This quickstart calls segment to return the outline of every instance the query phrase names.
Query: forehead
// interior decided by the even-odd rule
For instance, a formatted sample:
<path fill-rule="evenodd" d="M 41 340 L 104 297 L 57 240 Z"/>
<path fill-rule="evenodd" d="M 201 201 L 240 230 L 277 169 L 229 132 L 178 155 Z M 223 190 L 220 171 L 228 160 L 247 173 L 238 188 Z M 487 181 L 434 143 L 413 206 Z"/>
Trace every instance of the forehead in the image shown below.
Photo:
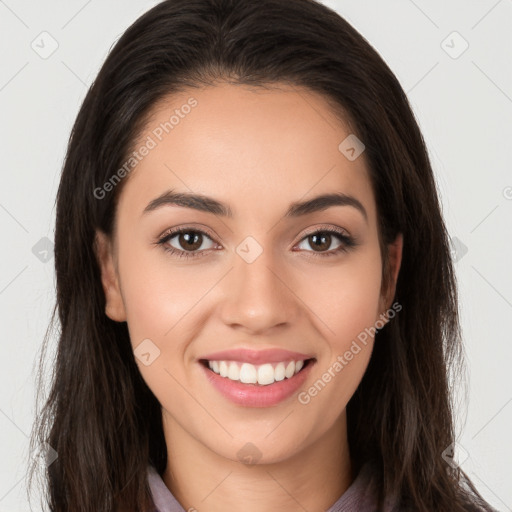
<path fill-rule="evenodd" d="M 130 174 L 121 194 L 119 210 L 128 205 L 131 211 L 141 211 L 154 197 L 169 189 L 208 195 L 230 204 L 235 216 L 244 215 L 260 218 L 275 208 L 282 210 L 291 202 L 311 196 L 335 191 L 357 196 L 365 205 L 370 217 L 374 215 L 374 202 L 364 152 L 354 160 L 349 160 L 339 145 L 351 135 L 350 127 L 335 116 L 325 97 L 306 89 L 284 85 L 268 89 L 229 84 L 219 84 L 202 88 L 193 88 L 166 97 L 154 107 L 133 149 L 139 152 L 137 162 Z"/>

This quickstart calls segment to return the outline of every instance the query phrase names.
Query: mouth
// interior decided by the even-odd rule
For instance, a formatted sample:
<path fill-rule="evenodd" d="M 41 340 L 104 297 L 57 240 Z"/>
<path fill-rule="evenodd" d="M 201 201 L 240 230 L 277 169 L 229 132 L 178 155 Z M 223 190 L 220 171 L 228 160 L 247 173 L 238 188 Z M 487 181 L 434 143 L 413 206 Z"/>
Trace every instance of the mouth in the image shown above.
<path fill-rule="evenodd" d="M 291 379 L 300 373 L 305 371 L 308 367 L 316 362 L 316 357 L 303 360 L 290 360 L 254 365 L 250 363 L 228 360 L 214 360 L 200 359 L 199 363 L 209 371 L 224 379 L 254 387 L 259 387 L 270 386 L 277 383 Z"/>
<path fill-rule="evenodd" d="M 268 362 L 263 362 L 259 366 L 244 362 L 229 360 L 217 360 L 199 359 L 200 367 L 206 379 L 219 394 L 232 403 L 238 406 L 256 408 L 274 407 L 291 399 L 307 381 L 316 362 L 316 358 L 303 359 Z"/>

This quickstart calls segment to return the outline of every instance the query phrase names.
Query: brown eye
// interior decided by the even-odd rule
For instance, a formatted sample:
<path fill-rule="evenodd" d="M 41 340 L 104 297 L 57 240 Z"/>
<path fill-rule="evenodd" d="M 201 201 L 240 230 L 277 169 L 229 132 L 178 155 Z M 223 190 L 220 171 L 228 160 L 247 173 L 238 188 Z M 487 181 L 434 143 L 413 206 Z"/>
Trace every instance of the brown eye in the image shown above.
<path fill-rule="evenodd" d="M 203 238 L 201 233 L 190 231 L 188 232 L 180 233 L 178 236 L 178 241 L 181 247 L 188 251 L 193 251 L 199 249 L 202 244 Z"/>
<path fill-rule="evenodd" d="M 346 240 L 346 237 L 340 233 L 327 231 L 317 231 L 305 237 L 301 242 L 301 244 L 307 243 L 313 250 L 308 252 L 316 252 L 320 253 L 329 251 L 330 250 L 336 250 L 339 246 L 343 246 Z M 336 241 L 339 243 L 333 247 L 330 246 Z"/>
<path fill-rule="evenodd" d="M 328 250 L 331 244 L 332 239 L 332 235 L 328 233 L 319 232 L 320 234 L 316 233 L 308 236 L 308 240 L 311 247 L 313 247 L 315 251 L 321 251 Z"/>
<path fill-rule="evenodd" d="M 345 232 L 345 231 L 338 228 L 324 228 L 310 233 L 303 238 L 297 247 L 302 250 L 306 249 L 305 252 L 314 253 L 319 256 L 333 256 L 349 250 L 357 245 L 356 240 Z M 309 245 L 309 249 L 303 245 Z"/>
<path fill-rule="evenodd" d="M 195 255 L 195 253 L 201 253 L 208 249 L 214 248 L 215 244 L 211 238 L 205 233 L 200 230 L 182 229 L 169 233 L 158 242 L 167 247 L 168 250 L 172 252 L 185 254 L 186 253 L 190 253 L 190 255 Z"/>

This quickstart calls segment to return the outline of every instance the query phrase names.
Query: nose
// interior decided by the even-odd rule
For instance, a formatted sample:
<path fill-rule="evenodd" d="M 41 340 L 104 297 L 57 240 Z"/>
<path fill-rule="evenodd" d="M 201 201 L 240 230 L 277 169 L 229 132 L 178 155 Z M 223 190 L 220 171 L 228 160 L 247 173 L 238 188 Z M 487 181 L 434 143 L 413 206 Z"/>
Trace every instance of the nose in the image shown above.
<path fill-rule="evenodd" d="M 263 334 L 274 328 L 292 325 L 298 318 L 300 306 L 300 301 L 293 292 L 293 285 L 288 274 L 284 271 L 283 266 L 277 266 L 270 250 L 264 250 L 255 261 L 249 263 L 235 253 L 234 266 L 224 283 L 225 288 L 224 299 L 221 310 L 222 319 L 225 325 L 255 334 Z"/>

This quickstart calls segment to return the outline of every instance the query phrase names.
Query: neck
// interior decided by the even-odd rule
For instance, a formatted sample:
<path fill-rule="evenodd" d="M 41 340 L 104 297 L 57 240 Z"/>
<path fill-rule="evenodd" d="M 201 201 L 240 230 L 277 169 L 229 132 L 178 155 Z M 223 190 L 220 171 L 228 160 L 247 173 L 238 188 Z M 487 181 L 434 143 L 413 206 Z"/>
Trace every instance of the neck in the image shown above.
<path fill-rule="evenodd" d="M 164 412 L 164 426 L 168 455 L 167 465 L 163 478 L 166 485 L 185 510 L 207 510 L 211 512 L 238 512 L 242 507 L 245 512 L 295 510 L 324 511 L 333 505 L 352 483 L 353 479 L 346 429 L 346 416 L 345 410 L 332 427 L 312 443 L 304 442 L 302 449 L 271 463 L 260 463 L 246 464 L 220 455 L 199 442 Z"/>

